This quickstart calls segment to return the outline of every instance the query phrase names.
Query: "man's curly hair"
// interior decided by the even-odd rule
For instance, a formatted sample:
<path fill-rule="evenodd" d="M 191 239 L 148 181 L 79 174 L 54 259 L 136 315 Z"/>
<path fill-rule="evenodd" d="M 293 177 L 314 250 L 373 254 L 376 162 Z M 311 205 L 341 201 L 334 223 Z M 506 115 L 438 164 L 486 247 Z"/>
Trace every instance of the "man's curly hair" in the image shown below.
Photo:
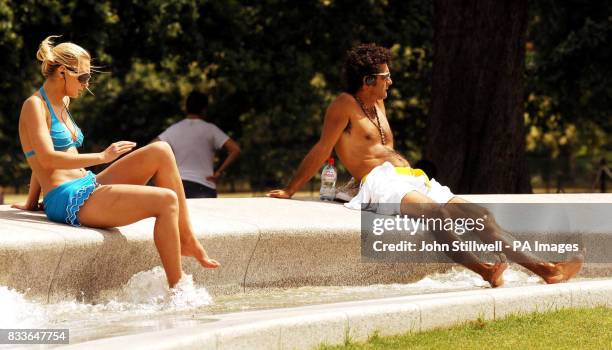
<path fill-rule="evenodd" d="M 345 87 L 345 91 L 351 94 L 355 94 L 363 85 L 363 78 L 372 74 L 379 73 L 379 66 L 382 64 L 390 65 L 391 59 L 391 54 L 389 49 L 378 46 L 372 42 L 368 44 L 361 44 L 348 51 L 346 60 L 344 66 L 343 72 Z"/>

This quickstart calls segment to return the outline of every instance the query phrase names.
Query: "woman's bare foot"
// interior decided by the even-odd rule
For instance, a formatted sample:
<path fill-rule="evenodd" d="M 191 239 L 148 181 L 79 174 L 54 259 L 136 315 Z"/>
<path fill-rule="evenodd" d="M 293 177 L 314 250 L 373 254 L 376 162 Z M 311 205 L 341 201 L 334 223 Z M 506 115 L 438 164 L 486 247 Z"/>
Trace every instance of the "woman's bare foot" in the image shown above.
<path fill-rule="evenodd" d="M 499 254 L 499 262 L 492 264 L 490 263 L 484 264 L 489 266 L 486 273 L 482 275 L 482 276 L 485 281 L 489 282 L 492 288 L 496 288 L 504 284 L 503 276 L 503 272 L 507 269 L 509 265 L 506 258 L 504 254 Z"/>
<path fill-rule="evenodd" d="M 168 280 L 169 289 L 172 291 L 176 286 L 185 276 L 185 272 L 182 270 L 181 269 L 181 274 L 180 278 L 176 281 L 170 281 L 168 278 L 167 282 Z"/>
<path fill-rule="evenodd" d="M 578 273 L 581 269 L 584 261 L 584 254 L 578 254 L 568 261 L 564 262 L 560 262 L 554 263 L 553 271 L 550 275 L 542 277 L 546 283 L 551 284 L 559 283 L 568 280 Z"/>
<path fill-rule="evenodd" d="M 218 268 L 221 264 L 217 261 L 213 259 L 209 258 L 206 252 L 200 243 L 195 239 L 188 242 L 181 242 L 181 255 L 195 258 L 203 267 L 208 268 Z"/>

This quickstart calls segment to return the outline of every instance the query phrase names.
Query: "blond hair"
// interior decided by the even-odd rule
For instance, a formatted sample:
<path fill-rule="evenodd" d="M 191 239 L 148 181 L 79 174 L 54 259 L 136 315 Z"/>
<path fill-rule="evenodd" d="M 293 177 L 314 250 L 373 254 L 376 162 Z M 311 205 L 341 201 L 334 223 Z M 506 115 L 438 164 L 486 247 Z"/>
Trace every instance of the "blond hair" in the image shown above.
<path fill-rule="evenodd" d="M 46 78 L 53 74 L 59 66 L 63 65 L 80 71 L 80 65 L 81 59 L 91 60 L 90 54 L 83 48 L 71 42 L 64 42 L 54 46 L 53 39 L 60 37 L 51 35 L 42 41 L 37 52 L 37 59 L 42 62 L 41 65 L 41 69 L 42 75 Z"/>

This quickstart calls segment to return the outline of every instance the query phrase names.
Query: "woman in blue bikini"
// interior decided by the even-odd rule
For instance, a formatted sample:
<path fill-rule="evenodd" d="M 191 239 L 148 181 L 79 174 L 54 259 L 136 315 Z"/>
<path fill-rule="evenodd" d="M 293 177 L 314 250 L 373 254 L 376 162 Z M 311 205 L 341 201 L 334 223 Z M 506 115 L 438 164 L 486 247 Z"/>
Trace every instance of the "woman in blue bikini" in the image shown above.
<path fill-rule="evenodd" d="M 87 89 L 91 73 L 89 53 L 78 45 L 66 42 L 53 46 L 53 35 L 42 42 L 36 56 L 42 63 L 42 74 L 46 79 L 42 87 L 25 101 L 22 107 L 19 123 L 19 134 L 22 147 L 32 171 L 29 194 L 26 203 L 15 207 L 26 210 L 36 210 L 41 189 L 45 194 L 43 203 L 46 215 L 50 220 L 71 225 L 104 228 L 122 226 L 150 217 L 155 217 L 154 240 L 171 288 L 182 278 L 181 256 L 192 256 L 204 267 L 215 268 L 220 264 L 209 257 L 196 238 L 190 220 L 183 187 L 171 148 L 164 142 L 156 142 L 132 152 L 109 166 L 97 175 L 82 168 L 113 162 L 122 155 L 131 151 L 137 144 L 127 141 L 114 142 L 104 152 L 81 154 L 76 150 L 83 143 L 83 134 L 72 118 L 68 109 L 70 98 L 78 97 L 81 92 Z M 157 187 L 145 186 L 152 177 Z"/>

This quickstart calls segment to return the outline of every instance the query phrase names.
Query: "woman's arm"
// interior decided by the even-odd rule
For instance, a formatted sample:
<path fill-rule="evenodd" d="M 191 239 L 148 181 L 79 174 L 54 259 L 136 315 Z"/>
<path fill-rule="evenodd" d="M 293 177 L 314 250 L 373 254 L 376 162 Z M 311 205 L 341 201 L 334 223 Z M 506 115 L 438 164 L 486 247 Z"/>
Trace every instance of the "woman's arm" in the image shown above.
<path fill-rule="evenodd" d="M 30 210 L 36 210 L 38 207 L 38 203 L 40 196 L 41 191 L 41 187 L 39 182 L 34 174 L 32 174 L 30 183 L 29 188 L 28 196 L 26 201 L 26 205 L 30 208 L 33 208 Z"/>
<path fill-rule="evenodd" d="M 31 97 L 24 103 L 21 114 L 22 121 L 27 125 L 28 136 L 36 157 L 41 166 L 47 169 L 73 169 L 84 168 L 113 161 L 121 155 L 130 151 L 137 144 L 127 141 L 121 141 L 111 144 L 104 152 L 96 153 L 78 154 L 66 152 L 55 151 L 53 145 L 45 118 L 45 113 L 44 108 L 35 97 Z"/>
<path fill-rule="evenodd" d="M 41 187 L 37 179 L 34 174 L 32 174 L 30 183 L 29 188 L 28 196 L 24 204 L 13 204 L 11 207 L 24 210 L 32 211 L 43 210 L 42 204 L 39 204 L 39 199 L 41 191 Z"/>

